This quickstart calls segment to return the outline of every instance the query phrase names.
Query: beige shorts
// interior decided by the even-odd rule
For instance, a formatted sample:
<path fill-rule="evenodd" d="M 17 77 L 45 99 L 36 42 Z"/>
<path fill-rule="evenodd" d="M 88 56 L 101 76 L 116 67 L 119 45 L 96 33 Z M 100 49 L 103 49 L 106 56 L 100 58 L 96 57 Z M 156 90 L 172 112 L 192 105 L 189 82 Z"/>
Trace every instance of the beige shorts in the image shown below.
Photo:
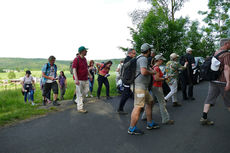
<path fill-rule="evenodd" d="M 148 90 L 144 89 L 139 89 L 135 88 L 134 99 L 134 107 L 144 107 L 145 104 L 151 104 L 153 103 L 153 99 Z"/>

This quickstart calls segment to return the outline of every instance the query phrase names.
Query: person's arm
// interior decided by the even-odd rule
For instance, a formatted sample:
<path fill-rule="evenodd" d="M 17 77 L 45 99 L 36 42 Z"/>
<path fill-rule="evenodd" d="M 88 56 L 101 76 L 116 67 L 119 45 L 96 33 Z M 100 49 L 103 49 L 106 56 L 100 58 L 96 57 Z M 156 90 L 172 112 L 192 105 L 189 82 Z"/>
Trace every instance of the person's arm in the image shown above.
<path fill-rule="evenodd" d="M 35 90 L 35 81 L 33 77 L 32 78 L 32 82 L 33 90 Z"/>
<path fill-rule="evenodd" d="M 47 79 L 54 80 L 56 79 L 50 76 L 46 76 L 45 72 L 42 72 L 42 76 Z"/>
<path fill-rule="evenodd" d="M 80 84 L 78 79 L 77 72 L 77 68 L 73 68 L 73 73 L 75 80 L 74 80 L 76 85 L 79 85 Z"/>
<path fill-rule="evenodd" d="M 67 88 L 67 79 L 65 79 L 64 84 L 65 84 L 65 88 Z"/>
<path fill-rule="evenodd" d="M 155 81 L 163 81 L 167 78 L 160 77 L 160 75 L 159 71 L 156 71 L 156 74 L 154 76 Z"/>
<path fill-rule="evenodd" d="M 88 68 L 88 75 L 91 81 L 92 81 L 92 76 Z"/>
<path fill-rule="evenodd" d="M 21 81 L 22 89 L 22 91 L 26 90 L 24 88 L 24 77 Z"/>
<path fill-rule="evenodd" d="M 230 89 L 230 66 L 228 65 L 224 65 L 224 75 L 227 83 L 226 84 L 225 91 L 229 91 Z"/>
<path fill-rule="evenodd" d="M 155 71 L 150 71 L 146 69 L 148 68 L 142 67 L 141 70 L 141 74 L 144 75 L 151 75 L 155 74 Z"/>

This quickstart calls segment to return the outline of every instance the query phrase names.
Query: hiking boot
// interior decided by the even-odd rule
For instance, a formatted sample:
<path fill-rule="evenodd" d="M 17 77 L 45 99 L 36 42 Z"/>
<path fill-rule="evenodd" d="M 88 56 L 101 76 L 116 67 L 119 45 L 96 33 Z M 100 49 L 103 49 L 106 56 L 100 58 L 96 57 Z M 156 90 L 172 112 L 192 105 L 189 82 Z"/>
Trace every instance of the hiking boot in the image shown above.
<path fill-rule="evenodd" d="M 207 119 L 204 119 L 203 117 L 200 119 L 201 125 L 214 125 L 214 122 Z"/>
<path fill-rule="evenodd" d="M 124 110 L 117 110 L 117 113 L 120 115 L 127 115 L 129 113 L 122 111 Z"/>
<path fill-rule="evenodd" d="M 147 124 L 147 125 L 146 129 L 148 130 L 157 129 L 161 127 L 156 123 L 151 124 L 153 125 Z"/>
<path fill-rule="evenodd" d="M 174 124 L 174 120 L 169 120 L 166 122 L 162 124 L 166 125 L 173 125 Z"/>
<path fill-rule="evenodd" d="M 144 134 L 144 132 L 137 128 L 135 128 L 132 132 L 129 127 L 128 132 L 128 134 L 133 135 L 140 135 Z"/>
<path fill-rule="evenodd" d="M 87 113 L 88 111 L 84 109 L 81 109 L 77 111 L 80 113 Z"/>
<path fill-rule="evenodd" d="M 53 101 L 53 105 L 55 106 L 59 106 L 60 105 L 57 101 Z"/>
<path fill-rule="evenodd" d="M 181 105 L 181 104 L 177 102 L 173 102 L 173 107 L 180 107 Z"/>

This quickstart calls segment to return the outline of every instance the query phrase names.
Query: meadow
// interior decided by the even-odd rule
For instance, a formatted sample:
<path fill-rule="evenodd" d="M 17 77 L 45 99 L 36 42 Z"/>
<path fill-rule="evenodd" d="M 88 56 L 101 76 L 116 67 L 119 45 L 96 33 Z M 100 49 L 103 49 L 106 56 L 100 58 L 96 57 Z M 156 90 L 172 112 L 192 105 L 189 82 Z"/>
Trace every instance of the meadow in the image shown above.
<path fill-rule="evenodd" d="M 14 88 L 9 90 L 9 89 L 5 90 L 5 84 L 0 87 L 0 99 L 0 126 L 14 122 L 16 120 L 23 120 L 31 117 L 37 115 L 42 115 L 52 110 L 42 109 L 40 109 L 39 106 L 42 105 L 42 93 L 40 89 L 40 85 L 38 81 L 36 84 L 35 94 L 34 97 L 36 105 L 37 106 L 33 106 L 30 104 L 25 104 L 22 93 L 21 92 L 21 85 L 16 85 L 18 86 Z M 70 71 L 65 71 L 65 74 L 67 78 L 67 88 L 65 96 L 64 95 L 65 100 L 72 100 L 75 89 L 75 85 L 72 76 L 69 72 Z M 110 85 L 110 96 L 114 96 L 118 95 L 116 87 L 115 78 L 116 76 L 114 71 L 110 71 L 110 77 L 108 77 Z M 96 97 L 96 94 L 98 86 L 97 79 L 97 74 L 95 77 L 94 89 L 93 92 L 93 96 Z M 41 71 L 32 71 L 32 76 L 40 78 L 41 76 Z M 20 78 L 24 76 L 26 72 L 16 72 L 16 78 Z M 0 78 L 3 79 L 7 79 L 7 73 L 0 73 Z M 106 94 L 105 88 L 103 84 L 101 95 L 101 96 L 105 96 Z"/>

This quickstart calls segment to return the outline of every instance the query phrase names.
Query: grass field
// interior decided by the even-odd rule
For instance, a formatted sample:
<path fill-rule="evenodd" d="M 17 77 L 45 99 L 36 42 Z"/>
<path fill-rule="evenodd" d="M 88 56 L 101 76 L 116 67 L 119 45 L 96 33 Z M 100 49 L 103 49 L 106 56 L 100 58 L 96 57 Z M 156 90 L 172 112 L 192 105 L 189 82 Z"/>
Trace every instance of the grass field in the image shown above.
<path fill-rule="evenodd" d="M 29 104 L 25 104 L 24 101 L 23 96 L 21 92 L 21 88 L 10 90 L 1 90 L 0 93 L 0 125 L 2 125 L 10 123 L 15 121 L 16 120 L 21 120 L 29 118 L 35 115 L 39 115 L 47 113 L 50 110 L 42 109 L 38 109 L 38 105 L 42 105 L 42 93 L 40 89 L 40 84 L 36 82 L 36 88 L 34 98 L 37 105 L 33 106 Z M 64 98 L 72 100 L 75 89 L 75 85 L 72 76 L 69 72 L 65 72 L 65 74 L 67 78 L 67 89 Z M 116 87 L 115 78 L 116 77 L 115 72 L 110 72 L 111 77 L 108 77 L 110 85 L 110 96 L 113 96 L 118 95 Z M 95 97 L 98 86 L 97 79 L 97 76 L 95 76 L 95 80 L 93 94 Z M 40 77 L 41 75 L 41 71 L 32 71 L 32 76 Z M 101 96 L 105 96 L 106 94 L 105 88 L 103 84 L 101 95 Z M 23 77 L 25 73 L 20 72 L 16 73 L 17 78 L 18 77 Z M 3 77 L 5 74 L 0 73 L 0 77 Z"/>

